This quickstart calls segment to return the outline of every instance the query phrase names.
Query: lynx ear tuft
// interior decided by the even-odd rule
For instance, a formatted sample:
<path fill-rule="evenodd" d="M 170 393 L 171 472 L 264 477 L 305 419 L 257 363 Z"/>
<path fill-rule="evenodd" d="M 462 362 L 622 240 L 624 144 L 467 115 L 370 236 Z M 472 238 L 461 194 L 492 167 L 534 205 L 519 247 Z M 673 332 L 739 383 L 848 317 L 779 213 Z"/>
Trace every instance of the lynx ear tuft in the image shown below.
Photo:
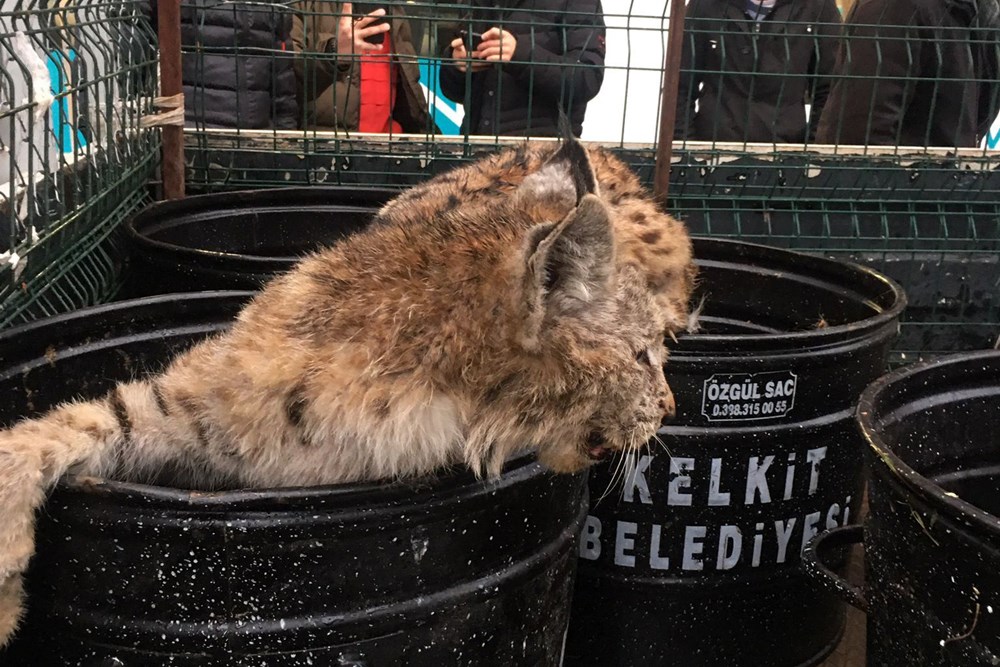
<path fill-rule="evenodd" d="M 516 196 L 524 203 L 547 201 L 570 207 L 578 205 L 586 194 L 598 194 L 598 186 L 595 173 L 586 148 L 575 137 L 569 136 L 562 144 L 557 152 L 537 171 L 527 176 L 516 192 Z"/>

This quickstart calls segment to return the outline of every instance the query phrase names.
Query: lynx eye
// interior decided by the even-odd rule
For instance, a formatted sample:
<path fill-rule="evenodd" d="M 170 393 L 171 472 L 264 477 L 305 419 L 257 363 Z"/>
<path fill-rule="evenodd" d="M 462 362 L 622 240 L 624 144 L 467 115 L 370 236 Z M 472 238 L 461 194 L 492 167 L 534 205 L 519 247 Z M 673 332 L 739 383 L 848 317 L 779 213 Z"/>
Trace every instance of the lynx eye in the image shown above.
<path fill-rule="evenodd" d="M 651 366 L 652 362 L 648 349 L 644 348 L 635 353 L 635 357 L 636 361 L 641 364 Z"/>

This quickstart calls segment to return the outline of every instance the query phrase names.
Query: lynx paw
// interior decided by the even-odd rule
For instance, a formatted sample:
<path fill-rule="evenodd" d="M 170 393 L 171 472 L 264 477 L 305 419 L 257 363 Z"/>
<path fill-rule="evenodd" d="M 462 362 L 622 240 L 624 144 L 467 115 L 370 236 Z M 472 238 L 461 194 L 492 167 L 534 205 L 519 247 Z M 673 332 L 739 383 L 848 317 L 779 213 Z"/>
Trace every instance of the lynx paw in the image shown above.
<path fill-rule="evenodd" d="M 0 584 L 0 648 L 8 644 L 17 627 L 23 613 L 23 588 L 21 575 L 12 575 Z"/>

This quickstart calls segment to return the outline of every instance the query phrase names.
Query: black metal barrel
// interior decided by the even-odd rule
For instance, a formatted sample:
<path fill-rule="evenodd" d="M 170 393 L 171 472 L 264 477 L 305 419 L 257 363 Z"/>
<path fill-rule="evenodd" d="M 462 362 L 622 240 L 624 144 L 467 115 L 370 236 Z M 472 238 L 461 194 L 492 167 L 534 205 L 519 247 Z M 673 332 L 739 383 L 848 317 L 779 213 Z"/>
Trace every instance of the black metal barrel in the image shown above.
<path fill-rule="evenodd" d="M 706 299 L 701 332 L 674 343 L 665 371 L 676 398 L 678 416 L 631 466 L 620 460 L 594 470 L 591 477 L 591 509 L 581 536 L 579 569 L 567 649 L 566 665 L 779 667 L 816 664 L 836 646 L 844 628 L 844 604 L 835 596 L 816 591 L 798 569 L 800 549 L 819 530 L 848 523 L 858 510 L 862 491 L 862 443 L 853 424 L 853 409 L 862 390 L 883 371 L 905 302 L 903 291 L 889 279 L 860 266 L 782 250 L 731 241 L 696 239 L 694 251 L 701 269 L 700 292 Z"/>
<path fill-rule="evenodd" d="M 869 445 L 867 453 L 871 474 L 868 515 L 864 532 L 868 618 L 868 664 L 874 667 L 913 665 L 934 667 L 1000 664 L 1000 351 L 948 356 L 929 363 L 900 369 L 874 382 L 861 398 L 857 419 Z"/>
<path fill-rule="evenodd" d="M 302 255 L 363 229 L 383 205 L 399 192 L 390 189 L 338 187 L 297 187 L 208 194 L 152 204 L 126 223 L 126 234 L 131 250 L 124 291 L 125 296 L 144 296 L 153 294 L 199 290 L 236 289 L 257 289 L 275 274 L 289 269 Z"/>
<path fill-rule="evenodd" d="M 90 479 L 69 479 L 54 492 L 39 515 L 38 548 L 28 575 L 29 614 L 12 647 L 0 659 L 1 665 L 154 667 L 170 665 L 225 666 L 545 665 L 560 664 L 576 559 L 576 536 L 586 510 L 584 475 L 557 477 L 527 457 L 510 462 L 498 481 L 482 482 L 460 471 L 418 482 L 209 493 Z M 99 396 L 119 380 L 157 369 L 169 355 L 226 326 L 251 292 L 160 296 L 97 307 L 0 333 L 0 426 L 77 396 Z"/>

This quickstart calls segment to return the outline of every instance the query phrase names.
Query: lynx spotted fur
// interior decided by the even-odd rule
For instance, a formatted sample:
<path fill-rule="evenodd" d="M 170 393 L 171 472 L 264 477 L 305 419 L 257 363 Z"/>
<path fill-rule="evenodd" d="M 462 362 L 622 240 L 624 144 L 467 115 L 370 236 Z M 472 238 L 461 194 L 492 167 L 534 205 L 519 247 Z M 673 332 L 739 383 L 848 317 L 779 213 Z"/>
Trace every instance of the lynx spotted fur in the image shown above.
<path fill-rule="evenodd" d="M 555 471 L 579 471 L 608 451 L 642 447 L 675 405 L 663 373 L 664 337 L 686 326 L 694 272 L 689 238 L 680 223 L 660 213 L 625 166 L 609 155 L 568 140 L 560 146 L 512 150 L 455 170 L 410 190 L 385 206 L 369 229 L 302 260 L 294 270 L 275 279 L 243 311 L 230 331 L 193 346 L 158 376 L 122 384 L 100 399 L 65 404 L 36 419 L 23 421 L 0 433 L 0 642 L 12 636 L 22 609 L 21 575 L 34 549 L 34 514 L 55 482 L 68 472 L 138 481 L 162 480 L 162 470 L 175 471 L 171 482 L 197 489 L 329 484 L 426 474 L 449 464 L 464 464 L 483 474 L 497 475 L 506 459 L 529 446 L 537 446 L 540 461 Z"/>

